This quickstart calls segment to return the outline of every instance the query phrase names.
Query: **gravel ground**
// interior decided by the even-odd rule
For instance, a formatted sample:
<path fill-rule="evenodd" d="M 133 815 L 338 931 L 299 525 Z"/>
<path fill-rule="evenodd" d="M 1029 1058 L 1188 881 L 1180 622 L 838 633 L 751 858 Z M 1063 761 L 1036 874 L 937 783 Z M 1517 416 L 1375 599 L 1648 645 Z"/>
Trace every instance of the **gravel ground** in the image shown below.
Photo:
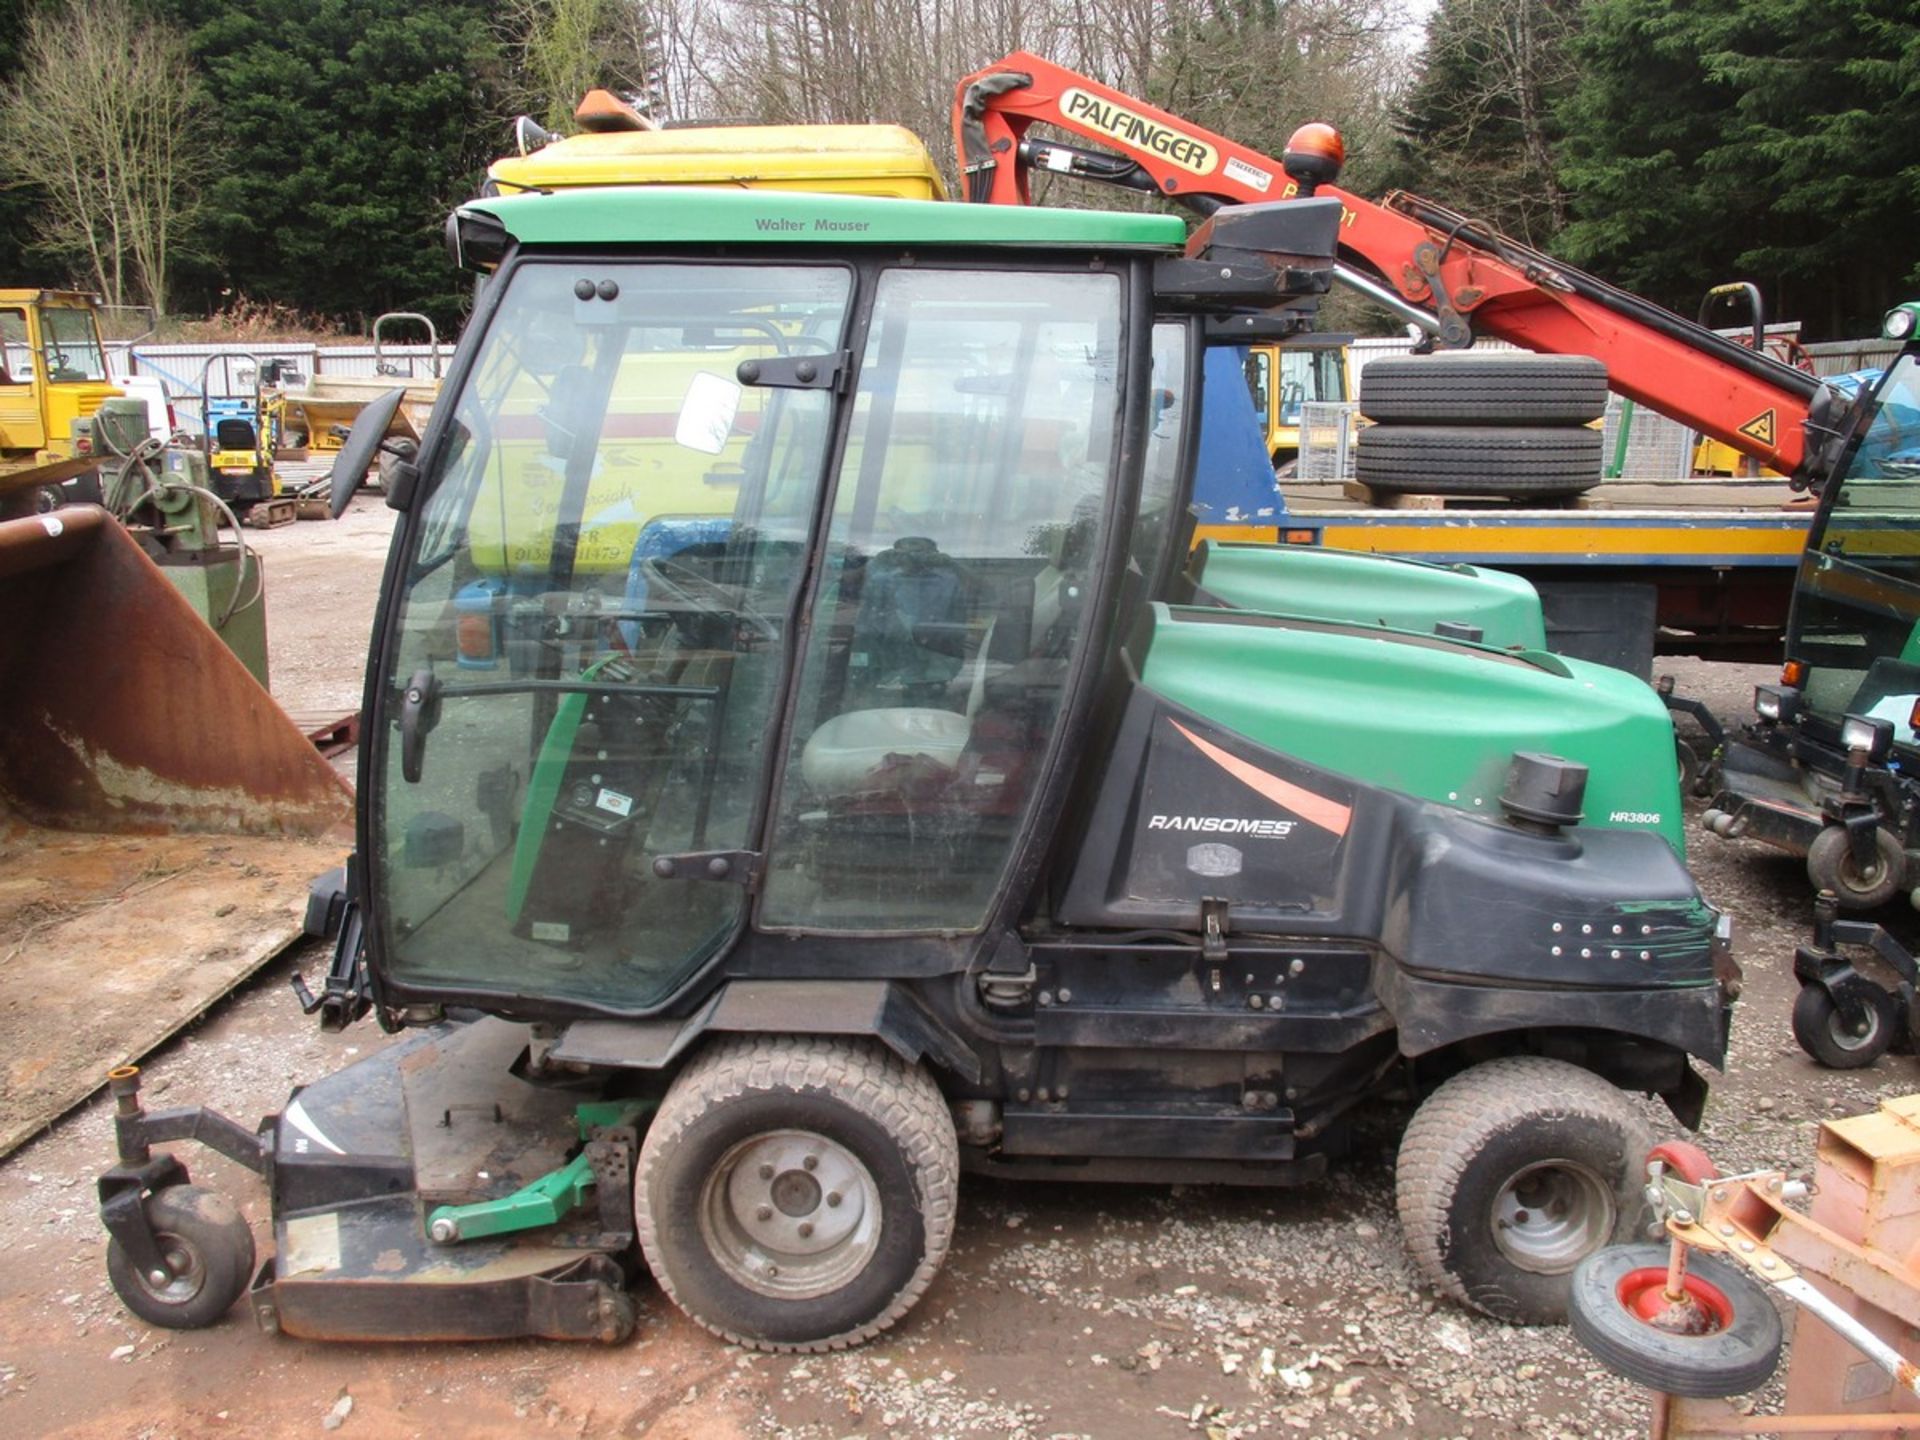
<path fill-rule="evenodd" d="M 207 1332 L 152 1331 L 124 1312 L 106 1284 L 91 1182 L 112 1153 L 109 1109 L 96 1099 L 0 1167 L 0 1434 L 69 1436 L 408 1435 L 522 1432 L 601 1436 L 1164 1436 L 1621 1437 L 1645 1433 L 1645 1396 L 1601 1371 L 1562 1329 L 1516 1330 L 1436 1299 L 1410 1271 L 1391 1192 L 1393 1143 L 1405 1115 L 1385 1114 L 1325 1184 L 1287 1192 L 965 1182 L 952 1257 L 919 1307 L 897 1330 L 851 1354 L 797 1358 L 750 1355 L 711 1339 L 644 1287 L 637 1337 L 616 1349 L 539 1342 L 385 1347 L 302 1343 L 257 1334 L 241 1309 Z M 1894 1056 L 1850 1076 L 1819 1070 L 1801 1056 L 1787 1032 L 1792 947 L 1803 931 L 1809 896 L 1799 867 L 1750 846 L 1701 838 L 1691 856 L 1704 889 L 1736 916 L 1736 950 L 1748 976 L 1727 1076 L 1717 1078 L 1702 1141 L 1725 1169 L 1810 1165 L 1816 1122 L 1913 1089 L 1912 1060 Z M 291 709 L 353 708 L 389 514 L 365 496 L 340 526 L 305 524 L 259 536 L 271 580 L 275 686 Z M 327 1037 L 296 1012 L 287 977 L 325 962 L 310 948 L 286 956 L 145 1066 L 155 1103 L 209 1103 L 247 1120 L 281 1107 L 291 1086 L 333 1070 L 385 1041 L 371 1025 Z M 1738 718 L 1762 669 L 1673 662 L 1680 686 Z M 198 1178 L 234 1197 L 262 1236 L 268 1207 L 254 1179 L 216 1157 L 187 1154 Z M 1669 1116 L 1649 1108 L 1659 1133 L 1677 1133 Z"/>

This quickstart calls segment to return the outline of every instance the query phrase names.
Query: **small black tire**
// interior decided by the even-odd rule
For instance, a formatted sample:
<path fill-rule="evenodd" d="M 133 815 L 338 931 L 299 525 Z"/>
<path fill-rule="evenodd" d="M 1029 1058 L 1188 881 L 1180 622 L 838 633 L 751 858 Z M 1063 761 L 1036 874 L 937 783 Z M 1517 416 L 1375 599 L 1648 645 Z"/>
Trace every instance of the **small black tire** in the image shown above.
<path fill-rule="evenodd" d="M 1871 910 L 1888 902 L 1901 887 L 1906 868 L 1905 851 L 1897 838 L 1883 827 L 1875 830 L 1876 858 L 1864 872 L 1853 856 L 1849 834 L 1843 825 L 1827 824 L 1808 848 L 1806 863 L 1808 876 L 1816 891 L 1832 890 L 1841 909 L 1853 911 Z"/>
<path fill-rule="evenodd" d="M 1593 487 L 1601 480 L 1602 438 L 1600 431 L 1583 428 L 1374 425 L 1359 432 L 1354 467 L 1357 479 L 1379 491 L 1479 495 L 1509 498 L 1572 495 Z"/>
<path fill-rule="evenodd" d="M 946 1256 L 955 1220 L 960 1156 L 951 1113 L 929 1073 L 871 1042 L 823 1037 L 752 1036 L 721 1041 L 692 1061 L 671 1086 L 643 1141 L 635 1182 L 635 1213 L 641 1248 L 660 1287 L 690 1318 L 723 1338 L 751 1349 L 784 1352 L 840 1350 L 861 1342 L 895 1324 L 919 1300 Z"/>
<path fill-rule="evenodd" d="M 1700 757 L 1686 738 L 1676 735 L 1675 743 L 1677 776 L 1682 796 L 1696 794 L 1702 766 Z"/>
<path fill-rule="evenodd" d="M 1373 361 L 1361 373 L 1359 412 L 1375 422 L 1414 425 L 1582 425 L 1604 417 L 1608 396 L 1605 364 L 1588 356 L 1545 356 L 1490 352 L 1454 352 L 1429 356 L 1388 357 Z"/>
<path fill-rule="evenodd" d="M 1629 1306 L 1625 1292 L 1630 1284 L 1665 1286 L 1669 1249 L 1665 1244 L 1644 1243 L 1609 1247 L 1584 1260 L 1574 1274 L 1569 1305 L 1570 1326 L 1583 1345 L 1611 1371 L 1648 1388 L 1689 1398 L 1722 1398 L 1748 1393 L 1767 1383 L 1777 1369 L 1784 1345 L 1783 1324 L 1765 1289 L 1733 1265 L 1695 1250 L 1688 1255 L 1687 1288 L 1708 1301 L 1709 1312 L 1726 1315 L 1718 1327 L 1702 1335 L 1683 1335 L 1654 1327 Z"/>
<path fill-rule="evenodd" d="M 1420 1272 L 1443 1294 L 1511 1324 L 1553 1324 L 1565 1320 L 1573 1270 L 1589 1254 L 1637 1235 L 1645 1213 L 1643 1161 L 1653 1144 L 1650 1129 L 1624 1094 L 1599 1076 L 1566 1062 L 1538 1057 L 1514 1057 L 1486 1062 L 1448 1079 L 1418 1108 L 1404 1135 L 1397 1163 L 1397 1205 L 1409 1250 Z"/>
<path fill-rule="evenodd" d="M 211 1326 L 225 1315 L 251 1282 L 256 1251 L 251 1230 L 235 1205 L 223 1195 L 188 1184 L 157 1190 L 144 1202 L 149 1223 L 175 1274 L 164 1286 L 134 1266 L 117 1240 L 109 1241 L 107 1270 L 113 1289 L 129 1310 L 146 1322 L 169 1329 L 197 1329 Z"/>
<path fill-rule="evenodd" d="M 1869 1067 L 1890 1049 L 1900 1028 L 1899 1001 L 1885 989 L 1863 977 L 1845 987 L 1844 1002 L 1837 1002 L 1826 986 L 1816 983 L 1803 985 L 1791 1010 L 1791 1028 L 1795 1039 L 1804 1052 L 1825 1068 L 1845 1070 Z"/>

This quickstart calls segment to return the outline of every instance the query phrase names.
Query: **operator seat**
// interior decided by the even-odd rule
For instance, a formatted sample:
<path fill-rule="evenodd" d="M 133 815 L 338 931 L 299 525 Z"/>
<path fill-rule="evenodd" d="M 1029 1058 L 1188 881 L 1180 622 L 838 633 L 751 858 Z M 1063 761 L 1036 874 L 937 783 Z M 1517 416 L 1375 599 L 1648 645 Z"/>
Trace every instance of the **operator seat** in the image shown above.
<path fill-rule="evenodd" d="M 958 767 L 984 693 L 987 655 L 993 624 L 981 625 L 973 614 L 977 589 L 963 567 L 940 552 L 931 538 L 906 536 L 868 563 L 852 638 L 852 653 L 860 674 L 847 684 L 850 697 L 892 699 L 899 703 L 847 709 L 821 723 L 802 748 L 801 773 L 808 786 L 821 797 L 838 798 L 899 788 L 908 777 L 943 779 Z M 952 707 L 954 681 L 971 666 L 963 710 Z"/>

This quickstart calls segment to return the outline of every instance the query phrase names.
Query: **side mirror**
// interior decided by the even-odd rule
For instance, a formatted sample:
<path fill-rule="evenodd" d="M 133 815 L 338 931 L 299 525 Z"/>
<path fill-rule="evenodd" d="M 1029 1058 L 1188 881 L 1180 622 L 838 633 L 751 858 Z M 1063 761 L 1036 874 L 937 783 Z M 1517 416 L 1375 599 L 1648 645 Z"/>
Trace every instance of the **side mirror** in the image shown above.
<path fill-rule="evenodd" d="M 405 395 L 404 389 L 396 389 L 367 404 L 359 414 L 335 458 L 329 481 L 330 515 L 336 519 L 343 513 L 355 491 L 374 462 L 381 443 L 385 440 Z"/>

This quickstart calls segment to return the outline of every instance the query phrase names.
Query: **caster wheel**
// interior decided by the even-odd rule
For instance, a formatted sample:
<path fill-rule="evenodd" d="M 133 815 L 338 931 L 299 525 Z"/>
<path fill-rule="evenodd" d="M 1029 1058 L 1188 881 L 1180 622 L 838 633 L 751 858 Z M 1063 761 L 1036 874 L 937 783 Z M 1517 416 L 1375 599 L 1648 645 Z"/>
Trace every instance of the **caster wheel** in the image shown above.
<path fill-rule="evenodd" d="M 1892 1046 L 1899 1020 L 1897 999 L 1875 983 L 1857 978 L 1843 989 L 1844 1003 L 1837 1003 L 1828 989 L 1818 983 L 1803 986 L 1793 1006 L 1791 1024 L 1795 1040 L 1808 1055 L 1827 1068 L 1850 1069 L 1868 1067 Z"/>
<path fill-rule="evenodd" d="M 1638 1244 L 1606 1248 L 1585 1260 L 1574 1274 L 1568 1317 L 1578 1339 L 1612 1371 L 1648 1388 L 1692 1398 L 1719 1398 L 1747 1393 L 1764 1384 L 1777 1369 L 1783 1346 L 1782 1320 L 1762 1287 L 1734 1266 L 1697 1252 L 1689 1255 L 1684 1284 L 1688 1334 L 1654 1323 L 1672 1306 L 1665 1293 L 1670 1248 L 1663 1244 Z"/>
<path fill-rule="evenodd" d="M 1863 869 L 1854 858 L 1845 828 L 1829 824 L 1809 847 L 1806 861 L 1809 878 L 1816 891 L 1832 890 L 1842 910 L 1856 911 L 1874 909 L 1888 901 L 1899 890 L 1905 867 L 1905 852 L 1897 839 L 1885 829 L 1875 830 L 1876 854 L 1873 863 Z"/>
<path fill-rule="evenodd" d="M 1646 1157 L 1650 1166 L 1655 1160 L 1664 1163 L 1667 1169 L 1687 1184 L 1697 1185 L 1720 1177 L 1720 1170 L 1700 1146 L 1684 1141 L 1669 1141 L 1655 1146 Z"/>
<path fill-rule="evenodd" d="M 187 1184 L 158 1190 L 146 1202 L 148 1218 L 170 1270 L 166 1275 L 144 1273 L 134 1266 L 117 1241 L 110 1242 L 106 1264 L 112 1286 L 126 1307 L 144 1321 L 170 1329 L 202 1329 L 220 1320 L 246 1288 L 252 1276 L 255 1254 L 252 1232 L 234 1204 L 217 1193 Z"/>

